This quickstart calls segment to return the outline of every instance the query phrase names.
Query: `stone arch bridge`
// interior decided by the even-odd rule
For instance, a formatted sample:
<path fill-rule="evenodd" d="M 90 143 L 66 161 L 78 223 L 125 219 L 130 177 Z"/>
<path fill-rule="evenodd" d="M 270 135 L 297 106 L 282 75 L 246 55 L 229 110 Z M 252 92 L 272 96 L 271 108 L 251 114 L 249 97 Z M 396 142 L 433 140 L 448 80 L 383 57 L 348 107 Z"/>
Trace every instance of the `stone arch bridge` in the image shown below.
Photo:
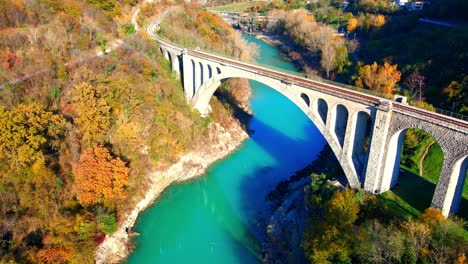
<path fill-rule="evenodd" d="M 296 76 L 247 63 L 214 55 L 197 50 L 190 50 L 167 41 L 154 34 L 159 24 L 150 24 L 147 30 L 150 36 L 158 42 L 161 52 L 170 63 L 173 73 L 182 79 L 186 101 L 202 114 L 207 114 L 211 111 L 209 103 L 212 96 L 223 80 L 236 77 L 245 78 L 263 83 L 276 90 L 294 102 L 312 121 L 320 131 L 333 151 L 341 165 L 351 188 L 363 188 L 370 193 L 383 193 L 397 184 L 401 152 L 405 130 L 412 128 L 419 128 L 431 134 L 439 143 L 444 154 L 443 167 L 436 187 L 431 206 L 435 208 L 440 208 L 446 216 L 457 211 L 461 200 L 462 191 L 468 165 L 468 122 L 409 106 L 405 104 L 384 99 L 337 86 Z"/>

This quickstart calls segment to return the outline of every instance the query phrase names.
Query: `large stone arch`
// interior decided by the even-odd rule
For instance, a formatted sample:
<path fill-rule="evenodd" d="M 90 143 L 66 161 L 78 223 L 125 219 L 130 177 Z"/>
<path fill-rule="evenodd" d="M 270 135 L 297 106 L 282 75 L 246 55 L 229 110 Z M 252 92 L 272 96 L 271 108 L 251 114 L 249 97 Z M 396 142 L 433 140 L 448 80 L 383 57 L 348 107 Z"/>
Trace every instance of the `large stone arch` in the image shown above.
<path fill-rule="evenodd" d="M 308 116 L 324 137 L 326 141 L 331 148 L 338 160 L 345 174 L 351 188 L 359 188 L 361 185 L 352 164 L 348 164 L 348 161 L 343 153 L 343 149 L 342 148 L 324 124 L 319 115 L 315 114 L 312 109 L 312 104 L 307 105 L 302 96 L 302 92 L 295 93 L 291 91 L 295 89 L 285 89 L 285 86 L 292 85 L 271 78 L 255 75 L 236 73 L 233 71 L 222 71 L 225 73 L 215 75 L 214 77 L 206 81 L 197 91 L 190 103 L 193 108 L 198 110 L 203 115 L 208 115 L 210 108 L 209 103 L 214 93 L 220 86 L 222 80 L 233 78 L 243 78 L 257 81 L 279 92 L 291 101 Z M 227 74 L 224 72 L 230 72 Z"/>
<path fill-rule="evenodd" d="M 391 132 L 387 146 L 387 155 L 386 155 L 384 171 L 382 178 L 381 187 L 380 191 L 385 191 L 390 189 L 397 183 L 398 179 L 399 165 L 400 165 L 403 142 L 405 136 L 406 130 L 414 128 L 419 129 L 431 135 L 441 147 L 444 156 L 443 167 L 447 161 L 450 150 L 447 144 L 443 144 L 445 138 L 441 137 L 437 132 L 427 127 L 423 126 L 414 125 L 410 124 L 412 125 L 400 126 L 399 125 L 399 129 Z"/>
<path fill-rule="evenodd" d="M 464 157 L 466 157 L 467 150 L 466 139 L 463 134 L 454 130 L 453 136 L 447 137 L 447 130 L 437 124 L 418 119 L 408 115 L 394 113 L 392 117 L 394 119 L 390 128 L 388 140 L 386 144 L 387 148 L 384 166 L 380 184 L 380 192 L 388 190 L 397 183 L 402 148 L 404 137 L 404 133 L 411 128 L 417 128 L 433 136 L 436 141 L 440 146 L 443 154 L 443 160 L 442 167 L 432 200 L 431 206 L 435 208 L 441 209 L 444 215 L 448 215 L 456 210 L 462 194 L 456 192 L 463 188 L 459 186 L 460 170 L 457 171 L 457 166 L 462 169 L 466 167 Z"/>

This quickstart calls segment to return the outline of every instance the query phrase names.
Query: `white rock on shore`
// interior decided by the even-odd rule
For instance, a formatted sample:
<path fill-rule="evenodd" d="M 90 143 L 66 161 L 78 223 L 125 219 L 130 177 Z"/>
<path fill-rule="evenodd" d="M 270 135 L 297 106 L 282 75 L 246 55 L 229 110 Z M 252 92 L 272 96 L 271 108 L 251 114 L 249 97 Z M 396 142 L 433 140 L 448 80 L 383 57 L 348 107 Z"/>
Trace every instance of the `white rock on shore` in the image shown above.
<path fill-rule="evenodd" d="M 150 188 L 143 199 L 139 201 L 133 210 L 129 212 L 118 228 L 116 232 L 106 237 L 104 241 L 97 249 L 95 257 L 95 263 L 99 264 L 104 263 L 118 263 L 130 253 L 127 247 L 129 237 L 125 228 L 130 228 L 134 225 L 139 213 L 152 204 L 164 189 L 174 182 L 187 180 L 203 174 L 210 165 L 216 161 L 225 157 L 237 148 L 248 135 L 235 121 L 228 130 L 216 123 L 210 125 L 209 132 L 211 144 L 206 144 L 203 149 L 196 152 L 188 153 L 181 157 L 179 161 L 166 170 L 153 172 L 148 175 L 148 180 L 150 183 Z"/>

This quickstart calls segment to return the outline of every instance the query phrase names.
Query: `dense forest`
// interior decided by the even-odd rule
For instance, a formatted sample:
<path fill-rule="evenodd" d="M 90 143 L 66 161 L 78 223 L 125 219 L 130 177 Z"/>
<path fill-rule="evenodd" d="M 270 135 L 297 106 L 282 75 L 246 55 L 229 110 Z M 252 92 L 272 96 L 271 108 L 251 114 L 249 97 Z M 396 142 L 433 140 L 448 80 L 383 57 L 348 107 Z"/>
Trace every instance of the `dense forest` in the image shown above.
<path fill-rule="evenodd" d="M 115 231 L 120 218 L 127 208 L 131 208 L 145 190 L 147 172 L 167 167 L 178 159 L 180 155 L 200 145 L 208 144 L 211 123 L 216 122 L 228 127 L 232 122 L 231 113 L 214 98 L 212 116 L 202 117 L 187 106 L 180 82 L 171 71 L 168 63 L 160 54 L 156 44 L 143 32 L 136 32 L 130 21 L 132 7 L 143 4 L 131 0 L 115 1 L 76 0 L 62 1 L 38 0 L 1 0 L 0 5 L 0 80 L 3 85 L 0 95 L 0 233 L 0 263 L 93 263 L 95 247 L 109 234 Z M 186 18 L 184 25 L 191 28 L 192 37 L 220 47 L 232 42 L 229 52 L 232 56 L 241 56 L 247 46 L 217 18 L 203 11 L 195 4 L 187 6 L 182 1 L 178 4 Z M 165 2 L 144 4 L 140 22 L 146 23 L 170 5 Z M 204 21 L 211 21 L 208 27 Z"/>

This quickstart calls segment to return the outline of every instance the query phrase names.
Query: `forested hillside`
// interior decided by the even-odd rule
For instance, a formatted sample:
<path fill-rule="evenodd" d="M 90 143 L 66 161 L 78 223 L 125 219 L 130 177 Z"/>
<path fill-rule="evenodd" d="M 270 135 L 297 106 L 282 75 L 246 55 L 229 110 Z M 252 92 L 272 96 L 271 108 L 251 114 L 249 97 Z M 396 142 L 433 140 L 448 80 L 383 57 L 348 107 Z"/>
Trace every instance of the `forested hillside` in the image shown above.
<path fill-rule="evenodd" d="M 143 32 L 136 32 L 130 21 L 132 7 L 143 4 L 132 0 L 115 1 L 73 0 L 61 1 L 39 0 L 1 0 L 0 5 L 0 80 L 4 86 L 0 94 L 0 263 L 93 263 L 95 249 L 105 236 L 115 231 L 121 216 L 145 190 L 147 172 L 155 169 L 168 167 L 184 153 L 206 142 L 211 122 L 221 121 L 225 125 L 233 122 L 228 111 L 219 103 L 213 105 L 216 115 L 205 118 L 190 110 L 186 102 L 180 82 L 171 71 L 167 61 L 160 55 L 157 45 Z M 234 36 L 225 31 L 219 19 L 203 32 L 215 38 L 214 43 L 228 42 Z M 148 19 L 168 7 L 163 3 L 145 4 L 144 18 Z M 182 3 L 175 3 L 192 12 L 192 24 L 196 23 L 199 6 L 184 7 Z M 110 53 L 99 56 L 95 54 L 114 46 Z M 240 54 L 240 46 L 233 45 L 230 52 Z M 113 45 L 119 39 L 123 44 Z"/>

